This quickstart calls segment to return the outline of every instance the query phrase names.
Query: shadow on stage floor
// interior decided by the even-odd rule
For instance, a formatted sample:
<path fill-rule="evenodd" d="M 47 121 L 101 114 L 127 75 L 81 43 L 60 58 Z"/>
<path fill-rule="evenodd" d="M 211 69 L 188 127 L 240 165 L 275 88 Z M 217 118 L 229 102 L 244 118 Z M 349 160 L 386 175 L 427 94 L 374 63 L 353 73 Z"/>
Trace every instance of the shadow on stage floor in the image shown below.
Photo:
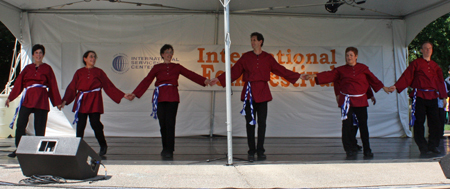
<path fill-rule="evenodd" d="M 346 155 L 343 149 L 340 138 L 266 138 L 265 146 L 267 158 L 265 161 L 256 161 L 252 164 L 285 164 L 299 163 L 303 164 L 314 163 L 340 163 L 375 162 L 412 162 L 435 161 L 448 154 L 450 150 L 449 140 L 446 136 L 441 142 L 440 149 L 442 154 L 432 154 L 421 156 L 417 147 L 412 138 L 370 138 L 371 146 L 374 156 L 372 159 L 365 159 L 362 152 L 359 152 L 356 159 L 346 160 Z M 165 160 L 161 158 L 160 153 L 162 149 L 160 138 L 135 137 L 107 137 L 108 146 L 109 146 L 107 155 L 103 158 L 103 163 L 112 164 L 159 164 L 163 165 L 176 164 L 226 164 L 227 142 L 227 138 L 222 136 L 210 137 L 200 137 L 180 137 L 176 138 L 175 149 L 173 160 Z M 234 137 L 233 140 L 233 164 L 250 164 L 247 160 L 247 138 Z M 15 163 L 14 159 L 9 158 L 6 156 L 10 151 L 14 150 L 14 139 L 0 139 L 0 159 L 9 163 Z M 99 152 L 99 146 L 95 138 L 86 136 L 85 140 L 95 151 Z"/>

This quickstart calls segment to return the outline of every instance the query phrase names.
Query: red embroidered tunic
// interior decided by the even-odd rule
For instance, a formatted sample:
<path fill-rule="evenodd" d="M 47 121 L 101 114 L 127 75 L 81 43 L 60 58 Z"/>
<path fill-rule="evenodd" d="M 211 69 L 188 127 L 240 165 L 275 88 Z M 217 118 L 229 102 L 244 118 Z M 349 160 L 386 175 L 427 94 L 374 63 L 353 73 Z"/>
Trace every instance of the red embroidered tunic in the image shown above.
<path fill-rule="evenodd" d="M 340 86 L 340 82 L 338 81 L 334 81 L 334 88 L 335 96 L 341 95 L 340 94 L 340 90 L 341 92 Z M 366 93 L 367 99 L 369 99 L 373 97 L 374 95 L 374 94 L 371 87 L 370 86 Z"/>
<path fill-rule="evenodd" d="M 175 63 L 160 63 L 155 65 L 150 71 L 147 76 L 143 79 L 133 92 L 136 96 L 136 97 L 140 98 L 147 90 L 152 82 L 156 78 L 155 86 L 158 86 L 162 84 L 172 84 L 172 86 L 166 86 L 159 88 L 159 93 L 158 102 L 179 102 L 180 100 L 178 90 L 178 79 L 180 74 L 184 76 L 194 82 L 202 86 L 206 86 L 204 82 L 205 82 L 206 78 L 191 71 L 187 69 L 179 64 Z"/>
<path fill-rule="evenodd" d="M 48 87 L 48 89 L 36 87 L 28 89 L 24 100 L 22 106 L 29 108 L 35 108 L 40 109 L 49 110 L 48 97 L 54 106 L 60 105 L 62 103 L 58 88 L 56 79 L 54 73 L 52 69 L 48 64 L 44 63 L 36 67 L 36 64 L 32 63 L 34 64 L 27 65 L 21 72 L 15 80 L 14 87 L 8 97 L 9 100 L 12 101 L 20 95 L 24 88 L 34 84 L 40 84 L 44 85 Z"/>
<path fill-rule="evenodd" d="M 340 66 L 330 71 L 327 71 L 316 74 L 317 76 L 315 80 L 317 84 L 324 84 L 332 82 L 338 79 L 340 88 L 339 95 L 339 106 L 343 105 L 345 98 L 345 94 L 354 95 L 365 94 L 371 88 L 376 92 L 377 92 L 384 87 L 383 83 L 372 73 L 366 65 L 360 63 L 356 63 L 355 66 L 351 66 L 347 65 Z M 368 95 L 364 95 L 360 97 L 351 97 L 350 106 L 355 107 L 368 107 L 367 96 Z"/>
<path fill-rule="evenodd" d="M 427 61 L 423 58 L 419 58 L 410 63 L 410 64 L 395 84 L 396 88 L 399 93 L 409 86 L 412 88 L 435 90 L 431 92 L 417 90 L 417 96 L 423 99 L 429 100 L 437 98 L 446 98 L 447 94 L 445 89 L 443 75 L 442 71 L 438 64 L 433 61 Z M 412 98 L 414 92 L 410 92 L 410 97 Z"/>
<path fill-rule="evenodd" d="M 249 81 L 251 82 L 251 87 L 253 99 L 256 103 L 269 101 L 273 100 L 268 83 L 270 79 L 270 72 L 283 77 L 288 81 L 294 84 L 300 78 L 300 74 L 287 69 L 279 64 L 270 54 L 264 51 L 263 50 L 261 54 L 257 55 L 252 51 L 249 51 L 242 55 L 242 56 L 234 65 L 231 69 L 231 80 L 232 82 L 239 78 L 242 74 L 243 76 L 242 80 L 245 83 L 241 94 L 241 101 L 244 101 L 246 89 Z M 222 73 L 218 78 L 223 87 L 225 87 L 225 73 Z"/>
<path fill-rule="evenodd" d="M 75 112 L 77 105 L 77 101 L 81 92 L 92 90 L 98 88 L 102 88 L 105 92 L 114 102 L 119 103 L 125 94 L 121 90 L 117 89 L 113 83 L 109 79 L 103 70 L 99 68 L 95 67 L 89 69 L 85 67 L 79 69 L 75 72 L 74 76 L 71 82 L 68 86 L 66 90 L 65 94 L 63 98 L 68 104 L 75 100 L 72 112 Z M 79 112 L 82 113 L 104 113 L 104 110 L 101 90 L 99 91 L 85 93 L 81 101 Z"/>

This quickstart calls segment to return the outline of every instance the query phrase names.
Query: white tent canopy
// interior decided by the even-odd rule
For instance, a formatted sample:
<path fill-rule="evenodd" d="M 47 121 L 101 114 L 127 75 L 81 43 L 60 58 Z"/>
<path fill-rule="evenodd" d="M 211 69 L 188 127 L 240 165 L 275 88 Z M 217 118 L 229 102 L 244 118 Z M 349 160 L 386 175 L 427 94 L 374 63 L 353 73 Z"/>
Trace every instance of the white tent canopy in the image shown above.
<path fill-rule="evenodd" d="M 317 0 L 287 0 L 283 1 L 259 0 L 248 0 L 244 1 L 238 1 L 230 3 L 231 14 L 238 15 L 277 15 L 281 16 L 337 18 L 382 19 L 392 19 L 405 20 L 407 38 L 405 39 L 407 44 L 428 24 L 444 14 L 448 13 L 449 0 L 430 0 L 426 1 L 416 0 L 405 1 L 401 0 L 366 0 L 367 2 L 359 5 L 353 4 L 350 6 L 345 4 L 339 7 L 337 13 L 332 14 L 327 12 L 324 8 L 325 0 L 321 2 Z M 23 12 L 36 13 L 84 14 L 105 14 L 109 15 L 128 14 L 134 15 L 151 14 L 221 14 L 223 9 L 219 1 L 189 0 L 154 0 L 150 1 L 142 0 L 127 1 L 121 0 L 44 0 L 40 1 L 24 0 L 0 0 L 1 20 L 11 31 L 16 37 L 20 38 L 21 30 L 20 20 L 23 18 L 19 14 Z"/>
<path fill-rule="evenodd" d="M 30 62 L 32 44 L 40 43 L 46 47 L 45 61 L 51 65 L 57 76 L 62 96 L 76 69 L 82 67 L 81 57 L 85 50 L 94 50 L 100 55 L 96 65 L 105 71 L 116 86 L 127 93 L 131 92 L 146 75 L 153 64 L 158 62 L 160 48 L 164 43 L 173 44 L 175 51 L 175 61 L 203 76 L 214 77 L 224 71 L 223 56 L 223 8 L 219 1 L 189 0 L 168 0 L 152 1 L 136 0 L 131 3 L 127 1 L 53 0 L 32 1 L 28 0 L 0 0 L 0 19 L 22 43 L 22 60 Z M 450 10 L 450 1 L 432 0 L 427 1 L 369 0 L 363 4 L 341 5 L 336 13 L 328 13 L 324 8 L 325 1 L 307 0 L 265 1 L 248 0 L 230 2 L 231 61 L 236 60 L 243 53 L 250 50 L 249 35 L 256 30 L 265 36 L 263 50 L 272 54 L 286 68 L 300 72 L 317 72 L 329 70 L 333 66 L 344 65 L 344 51 L 347 46 L 356 46 L 360 51 L 358 61 L 369 66 L 372 72 L 387 86 L 393 85 L 407 65 L 407 45 L 423 27 Z M 270 85 L 274 99 L 269 105 L 267 136 L 296 137 L 339 137 L 341 124 L 332 86 L 317 86 L 313 83 L 300 81 L 294 86 L 273 75 Z M 225 94 L 222 87 L 201 87 L 180 76 L 180 93 L 181 101 L 178 112 L 176 136 L 210 135 L 210 126 L 214 124 L 213 134 L 225 135 Z M 104 94 L 105 112 L 102 118 L 107 136 L 159 136 L 158 122 L 150 118 L 152 86 L 143 97 L 130 102 L 123 100 L 118 106 Z M 372 137 L 397 137 L 411 134 L 408 128 L 408 98 L 405 92 L 397 95 L 380 92 L 375 94 L 378 104 L 369 106 L 369 129 Z M 245 136 L 244 118 L 239 115 L 242 105 L 239 99 L 242 86 L 237 82 L 233 88 L 233 136 Z M 114 59 L 119 57 L 128 60 L 127 68 L 118 69 L 113 66 Z M 70 106 L 63 111 L 69 119 L 73 119 Z"/>

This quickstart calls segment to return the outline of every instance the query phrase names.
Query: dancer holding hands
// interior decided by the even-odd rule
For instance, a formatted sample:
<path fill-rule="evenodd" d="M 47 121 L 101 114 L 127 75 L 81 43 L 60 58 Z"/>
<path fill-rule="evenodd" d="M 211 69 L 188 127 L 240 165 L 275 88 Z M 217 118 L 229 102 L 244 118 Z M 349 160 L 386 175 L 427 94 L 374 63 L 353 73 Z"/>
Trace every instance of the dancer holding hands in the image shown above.
<path fill-rule="evenodd" d="M 268 108 L 268 102 L 272 100 L 272 96 L 269 87 L 268 82 L 270 79 L 270 74 L 273 73 L 284 78 L 291 83 L 295 84 L 299 78 L 306 79 L 305 76 L 287 69 L 279 64 L 270 54 L 262 50 L 264 39 L 263 35 L 257 32 L 255 32 L 250 35 L 251 45 L 254 50 L 244 53 L 242 56 L 234 65 L 231 69 L 231 82 L 237 79 L 242 75 L 242 81 L 245 82 L 241 95 L 241 101 L 244 102 L 241 114 L 245 115 L 247 136 L 249 149 L 248 152 L 248 161 L 253 162 L 255 158 L 254 155 L 257 154 L 259 160 L 265 160 L 266 158 L 264 144 L 266 128 L 266 123 Z M 220 81 L 221 85 L 225 88 L 225 73 L 223 73 L 219 76 L 211 80 L 211 85 L 213 85 Z M 255 127 L 257 122 L 258 124 L 258 134 L 257 145 L 255 145 Z"/>
<path fill-rule="evenodd" d="M 366 65 L 357 62 L 358 54 L 358 49 L 354 47 L 348 47 L 345 52 L 346 65 L 341 66 L 329 71 L 321 72 L 316 74 L 308 75 L 307 79 L 314 78 L 317 84 L 324 84 L 339 80 L 340 91 L 338 102 L 341 109 L 342 131 L 342 141 L 344 149 L 346 152 L 347 158 L 355 158 L 358 150 L 356 143 L 353 141 L 356 141 L 353 125 L 352 115 L 355 114 L 359 124 L 359 128 L 362 141 L 363 144 L 364 156 L 370 158 L 374 156 L 370 147 L 369 138 L 369 133 L 367 123 L 368 116 L 367 111 L 368 104 L 366 91 L 367 92 L 370 86 L 377 93 L 381 88 L 387 93 L 392 92 L 389 88 L 384 86 L 382 82 L 372 73 Z"/>
<path fill-rule="evenodd" d="M 104 127 L 100 120 L 101 114 L 104 114 L 103 102 L 101 89 L 103 89 L 108 96 L 116 103 L 120 103 L 121 99 L 125 97 L 125 93 L 116 88 L 112 82 L 109 79 L 103 70 L 95 66 L 97 55 L 94 51 L 89 50 L 83 54 L 83 62 L 86 66 L 76 71 L 72 80 L 66 90 L 63 100 L 62 106 L 69 104 L 76 99 L 72 112 L 75 112 L 75 118 L 73 124 L 77 124 L 76 129 L 76 136 L 83 138 L 88 116 L 96 138 L 100 146 L 99 156 L 104 156 L 107 152 L 107 145 L 103 129 Z"/>
<path fill-rule="evenodd" d="M 127 95 L 128 100 L 132 100 L 136 97 L 140 98 L 147 90 L 152 82 L 156 78 L 155 84 L 156 88 L 153 94 L 152 103 L 153 107 L 151 116 L 155 119 L 159 119 L 161 138 L 162 136 L 162 145 L 163 149 L 160 155 L 164 158 L 173 158 L 173 153 L 175 149 L 175 132 L 176 118 L 178 107 L 180 100 L 178 90 L 178 79 L 180 74 L 192 81 L 202 86 L 207 86 L 210 82 L 210 80 L 191 71 L 179 64 L 171 62 L 174 52 L 173 46 L 166 44 L 160 49 L 160 54 L 164 61 L 165 62 L 154 65 L 148 74 L 140 83 L 132 93 Z"/>
<path fill-rule="evenodd" d="M 26 129 L 30 114 L 34 112 L 34 118 L 35 136 L 45 136 L 48 113 L 50 109 L 49 107 L 48 98 L 52 102 L 53 106 L 57 106 L 60 110 L 61 106 L 61 99 L 56 79 L 53 71 L 50 65 L 42 62 L 45 55 L 45 48 L 42 44 L 37 44 L 32 47 L 32 55 L 34 62 L 26 66 L 20 73 L 16 79 L 12 90 L 5 103 L 5 107 L 9 107 L 9 103 L 19 96 L 23 92 L 21 100 L 16 110 L 12 123 L 10 125 L 11 130 L 14 125 L 15 119 L 18 113 L 15 138 L 15 145 L 18 146 L 22 136 L 26 134 Z M 14 151 L 7 155 L 10 157 L 16 157 L 16 151 Z"/>

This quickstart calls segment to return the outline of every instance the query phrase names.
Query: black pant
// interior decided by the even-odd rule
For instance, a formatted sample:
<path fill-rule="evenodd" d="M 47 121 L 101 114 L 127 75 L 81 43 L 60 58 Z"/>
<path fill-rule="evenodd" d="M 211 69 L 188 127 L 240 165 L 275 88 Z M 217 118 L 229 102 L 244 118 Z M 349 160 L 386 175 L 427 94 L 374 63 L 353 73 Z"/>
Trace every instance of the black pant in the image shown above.
<path fill-rule="evenodd" d="M 440 142 L 440 137 L 443 135 L 440 135 L 439 119 L 439 115 L 437 99 L 427 100 L 417 97 L 416 102 L 415 111 L 415 115 L 416 119 L 414 123 L 414 137 L 415 141 L 418 146 L 420 151 L 426 151 L 430 148 L 438 147 Z M 425 116 L 427 116 L 429 130 L 428 143 L 424 136 L 424 128 Z"/>
<path fill-rule="evenodd" d="M 157 114 L 159 121 L 162 140 L 163 151 L 168 152 L 172 152 L 174 151 L 175 141 L 175 132 L 176 118 L 178 106 L 179 102 L 158 102 L 157 110 Z"/>
<path fill-rule="evenodd" d="M 100 118 L 101 114 L 99 113 L 78 113 L 77 132 L 76 136 L 79 137 L 83 138 L 85 129 L 86 128 L 87 118 L 89 116 L 90 125 L 94 131 L 95 135 L 101 147 L 107 147 L 107 145 L 103 130 L 104 128 L 103 124 L 100 122 Z"/>
<path fill-rule="evenodd" d="M 245 107 L 246 117 L 245 115 L 246 123 L 246 127 L 249 150 L 248 153 L 252 155 L 256 153 L 261 154 L 265 152 L 264 146 L 264 142 L 266 129 L 266 122 L 267 116 L 268 106 L 267 102 L 265 102 L 257 103 L 253 102 L 254 116 L 255 120 L 257 120 L 258 128 L 258 140 L 256 148 L 255 147 L 255 125 L 251 125 L 249 124 L 252 119 L 251 112 L 250 104 L 248 100 Z"/>
<path fill-rule="evenodd" d="M 356 137 L 358 130 L 359 126 L 359 122 L 356 127 L 354 121 L 356 120 L 353 120 L 353 115 L 352 113 L 352 117 L 351 120 L 352 118 L 352 124 L 354 126 L 350 129 L 352 129 L 352 132 L 355 137 L 353 139 L 352 137 L 352 142 L 355 147 L 357 147 L 357 141 Z M 350 118 L 351 117 L 347 118 L 350 119 Z"/>
<path fill-rule="evenodd" d="M 18 116 L 16 128 L 15 145 L 18 146 L 22 136 L 27 134 L 26 133 L 26 128 L 28 124 L 29 116 L 32 113 L 34 113 L 34 119 L 35 135 L 38 136 L 45 136 L 46 125 L 47 121 L 48 110 L 33 108 L 29 108 L 22 106 L 21 107 Z"/>
<path fill-rule="evenodd" d="M 355 113 L 358 120 L 360 133 L 360 136 L 363 144 L 364 152 L 371 152 L 369 140 L 369 135 L 367 123 L 368 116 L 367 111 L 367 107 L 350 107 L 349 111 L 347 115 L 349 115 L 347 119 L 342 121 L 342 141 L 344 148 L 345 151 L 348 152 L 353 151 L 357 151 L 356 140 L 356 135 L 355 137 L 358 128 L 354 128 L 353 123 L 352 114 Z"/>

